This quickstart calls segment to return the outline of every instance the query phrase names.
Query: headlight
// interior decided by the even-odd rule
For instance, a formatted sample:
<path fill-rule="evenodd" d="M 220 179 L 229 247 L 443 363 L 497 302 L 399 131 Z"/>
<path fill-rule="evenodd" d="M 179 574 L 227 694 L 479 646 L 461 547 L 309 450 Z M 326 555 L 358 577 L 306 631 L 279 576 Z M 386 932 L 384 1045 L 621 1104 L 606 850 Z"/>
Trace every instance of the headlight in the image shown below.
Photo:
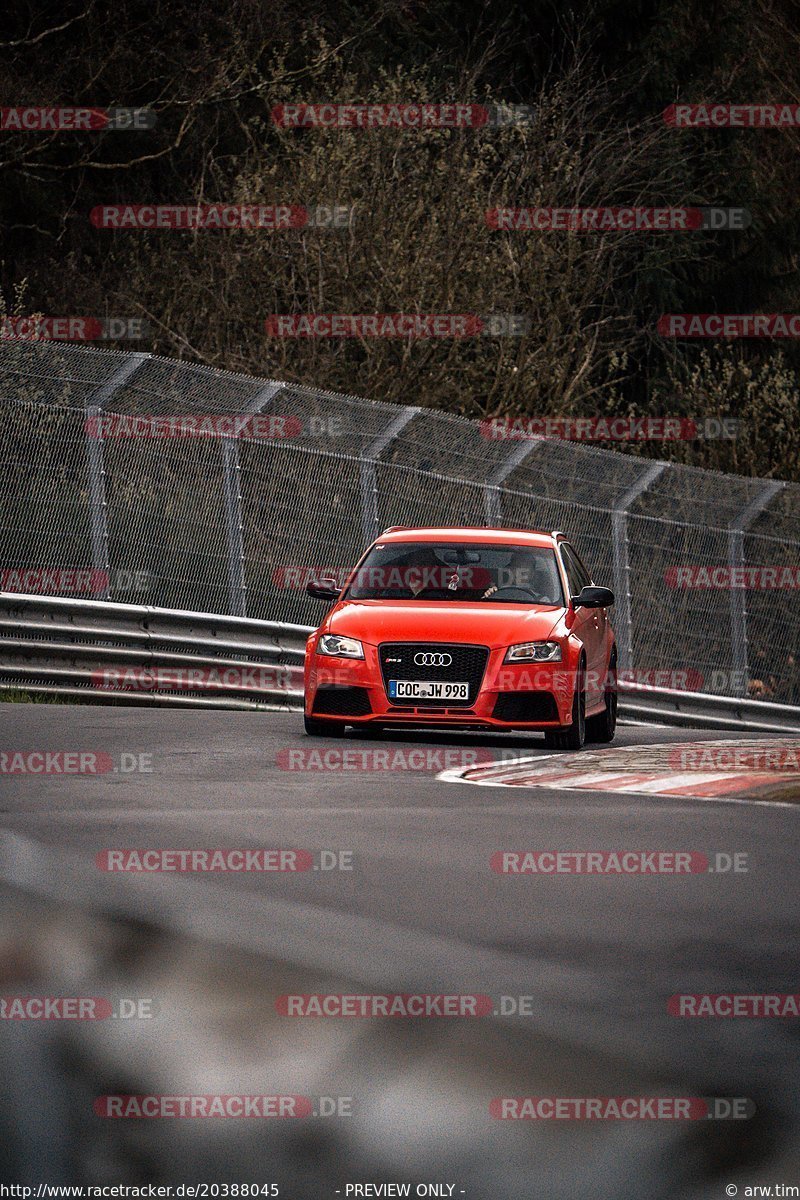
<path fill-rule="evenodd" d="M 515 645 L 509 648 L 505 657 L 505 662 L 560 662 L 562 658 L 561 646 L 558 642 L 550 641 L 536 641 Z"/>
<path fill-rule="evenodd" d="M 333 635 L 323 635 L 319 640 L 317 646 L 317 652 L 324 655 L 359 659 L 363 659 L 364 655 L 362 643 L 355 639 Z"/>

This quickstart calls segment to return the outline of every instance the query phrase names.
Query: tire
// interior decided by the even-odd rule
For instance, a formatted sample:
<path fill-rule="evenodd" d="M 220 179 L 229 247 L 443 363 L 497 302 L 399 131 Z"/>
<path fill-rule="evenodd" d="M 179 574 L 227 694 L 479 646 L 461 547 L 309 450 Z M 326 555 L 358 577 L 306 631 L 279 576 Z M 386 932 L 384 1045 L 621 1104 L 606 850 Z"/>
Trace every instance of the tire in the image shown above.
<path fill-rule="evenodd" d="M 329 737 L 343 736 L 346 727 L 345 722 L 334 720 L 321 720 L 308 717 L 304 713 L 304 723 L 305 733 L 310 736 Z"/>
<path fill-rule="evenodd" d="M 585 714 L 586 697 L 585 692 L 585 663 L 581 660 L 572 708 L 572 725 L 562 731 L 545 731 L 545 747 L 552 749 L 570 751 L 577 751 L 582 748 L 586 739 L 586 732 L 587 724 Z"/>
<path fill-rule="evenodd" d="M 605 707 L 603 712 L 587 719 L 586 724 L 586 741 L 601 744 L 611 743 L 614 739 L 617 720 L 617 705 L 618 701 L 617 684 L 617 663 L 616 648 L 612 652 L 605 684 Z"/>

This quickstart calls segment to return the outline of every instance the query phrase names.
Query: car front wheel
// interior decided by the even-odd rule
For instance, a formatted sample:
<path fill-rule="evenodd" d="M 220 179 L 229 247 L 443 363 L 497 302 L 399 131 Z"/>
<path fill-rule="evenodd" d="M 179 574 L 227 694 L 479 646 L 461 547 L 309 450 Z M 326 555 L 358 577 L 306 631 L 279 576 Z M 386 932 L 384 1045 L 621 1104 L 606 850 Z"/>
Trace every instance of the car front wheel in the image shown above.
<path fill-rule="evenodd" d="M 603 711 L 595 716 L 590 717 L 586 722 L 586 741 L 595 743 L 606 744 L 614 739 L 617 720 L 617 666 L 616 649 L 611 656 L 605 687 L 605 706 Z"/>

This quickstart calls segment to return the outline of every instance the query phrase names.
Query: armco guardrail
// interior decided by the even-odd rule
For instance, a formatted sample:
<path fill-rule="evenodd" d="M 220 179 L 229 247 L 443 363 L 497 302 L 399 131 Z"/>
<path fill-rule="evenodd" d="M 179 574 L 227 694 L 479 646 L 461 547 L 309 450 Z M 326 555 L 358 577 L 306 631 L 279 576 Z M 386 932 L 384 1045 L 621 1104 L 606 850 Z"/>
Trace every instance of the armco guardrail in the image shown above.
<path fill-rule="evenodd" d="M 242 708 L 296 706 L 301 703 L 304 644 L 310 630 L 305 627 L 244 618 L 142 606 L 0 592 L 0 691 L 20 690 L 104 701 L 122 700 L 134 704 L 159 704 Z"/>
<path fill-rule="evenodd" d="M 619 711 L 621 716 L 655 723 L 702 728 L 800 734 L 800 708 L 767 702 L 713 695 L 696 692 L 671 690 L 636 684 L 620 685 Z"/>
<path fill-rule="evenodd" d="M 230 616 L 66 598 L 0 593 L 0 692 L 14 690 L 124 703 L 251 708 L 302 707 L 302 658 L 310 627 Z M 633 684 L 620 685 L 620 712 L 624 717 L 663 724 L 746 731 L 800 734 L 800 709 L 790 706 Z"/>

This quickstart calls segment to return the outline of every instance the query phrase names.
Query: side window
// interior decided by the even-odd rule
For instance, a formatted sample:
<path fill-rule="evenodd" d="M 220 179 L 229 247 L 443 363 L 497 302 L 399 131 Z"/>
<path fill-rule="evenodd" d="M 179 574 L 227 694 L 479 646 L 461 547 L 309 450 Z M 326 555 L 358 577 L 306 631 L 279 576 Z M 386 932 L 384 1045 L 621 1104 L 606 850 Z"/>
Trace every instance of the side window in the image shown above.
<path fill-rule="evenodd" d="M 567 576 L 568 586 L 568 591 L 570 596 L 575 595 L 577 582 L 573 562 L 569 552 L 570 548 L 563 542 L 559 545 L 559 550 L 564 568 Z"/>
<path fill-rule="evenodd" d="M 581 586 L 592 586 L 592 579 L 588 570 L 583 562 L 578 555 L 574 548 L 570 547 L 570 551 L 572 556 L 575 561 L 581 582 Z"/>
<path fill-rule="evenodd" d="M 587 571 L 570 545 L 562 542 L 560 547 L 569 584 L 570 592 L 572 596 L 579 594 L 583 587 L 591 584 L 591 579 Z"/>

